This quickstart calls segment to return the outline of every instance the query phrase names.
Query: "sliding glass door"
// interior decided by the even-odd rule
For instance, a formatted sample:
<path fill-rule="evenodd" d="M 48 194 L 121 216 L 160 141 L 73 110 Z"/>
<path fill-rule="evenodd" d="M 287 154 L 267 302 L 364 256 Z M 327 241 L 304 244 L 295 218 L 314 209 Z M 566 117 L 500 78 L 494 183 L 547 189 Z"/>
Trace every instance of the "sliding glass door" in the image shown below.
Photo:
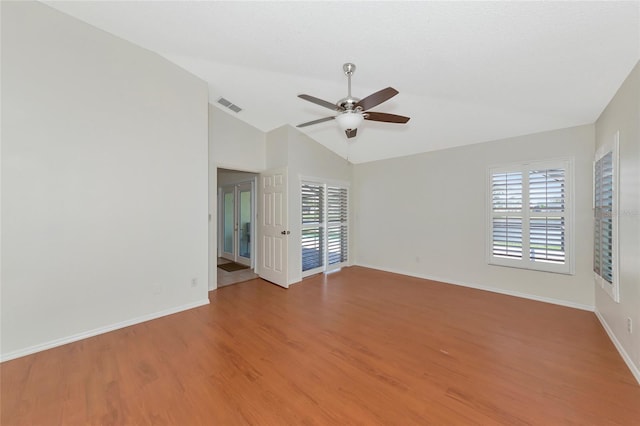
<path fill-rule="evenodd" d="M 348 191 L 346 187 L 307 181 L 302 181 L 301 186 L 302 228 L 301 248 L 302 254 L 302 275 L 306 276 L 317 273 L 338 269 L 348 261 Z"/>

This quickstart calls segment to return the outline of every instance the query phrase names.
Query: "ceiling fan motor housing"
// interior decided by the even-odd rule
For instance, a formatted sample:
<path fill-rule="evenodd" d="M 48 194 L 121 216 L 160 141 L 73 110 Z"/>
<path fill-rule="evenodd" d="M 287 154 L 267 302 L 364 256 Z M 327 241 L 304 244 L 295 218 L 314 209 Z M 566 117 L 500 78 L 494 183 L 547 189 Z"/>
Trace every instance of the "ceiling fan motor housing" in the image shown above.
<path fill-rule="evenodd" d="M 346 110 L 356 110 L 356 105 L 360 100 L 359 98 L 351 97 L 346 97 L 344 98 L 339 100 L 336 104 L 338 106 Z M 361 110 L 363 109 L 361 108 L 357 107 Z"/>

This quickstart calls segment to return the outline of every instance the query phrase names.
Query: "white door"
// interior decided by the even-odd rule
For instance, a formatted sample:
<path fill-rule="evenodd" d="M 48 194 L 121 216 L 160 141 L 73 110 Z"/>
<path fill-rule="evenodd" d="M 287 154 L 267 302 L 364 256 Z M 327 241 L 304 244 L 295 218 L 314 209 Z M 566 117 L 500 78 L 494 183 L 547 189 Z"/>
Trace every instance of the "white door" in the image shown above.
<path fill-rule="evenodd" d="M 287 216 L 287 168 L 265 171 L 259 175 L 258 230 L 258 273 L 260 277 L 283 287 L 288 288 L 288 238 L 289 234 Z"/>

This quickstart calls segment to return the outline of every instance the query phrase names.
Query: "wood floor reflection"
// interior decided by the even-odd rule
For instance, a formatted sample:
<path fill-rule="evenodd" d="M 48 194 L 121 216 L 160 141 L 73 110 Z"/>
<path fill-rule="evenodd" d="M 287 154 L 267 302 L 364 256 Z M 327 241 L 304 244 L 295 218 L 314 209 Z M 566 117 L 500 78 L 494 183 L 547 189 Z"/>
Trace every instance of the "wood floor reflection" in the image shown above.
<path fill-rule="evenodd" d="M 266 425 L 470 425 L 561 425 L 634 425 L 640 422 L 640 388 L 593 313 L 507 296 L 357 267 L 328 275 L 316 275 L 286 290 L 258 278 L 210 292 L 209 305 L 126 328 L 1 364 L 1 425 L 228 425 L 243 424 Z"/>

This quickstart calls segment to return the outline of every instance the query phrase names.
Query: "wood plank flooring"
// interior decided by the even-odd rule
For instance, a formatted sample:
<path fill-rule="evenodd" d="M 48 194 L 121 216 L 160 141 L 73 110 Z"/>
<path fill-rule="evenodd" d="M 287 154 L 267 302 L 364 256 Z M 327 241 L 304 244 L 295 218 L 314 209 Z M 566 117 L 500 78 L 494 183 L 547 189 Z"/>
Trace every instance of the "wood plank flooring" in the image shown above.
<path fill-rule="evenodd" d="M 593 313 L 352 266 L 338 273 L 311 277 L 287 290 L 257 279 L 210 292 L 211 304 L 1 364 L 1 425 L 286 425 L 290 424 L 327 425 L 476 425 L 640 425 L 640 389 Z"/>

